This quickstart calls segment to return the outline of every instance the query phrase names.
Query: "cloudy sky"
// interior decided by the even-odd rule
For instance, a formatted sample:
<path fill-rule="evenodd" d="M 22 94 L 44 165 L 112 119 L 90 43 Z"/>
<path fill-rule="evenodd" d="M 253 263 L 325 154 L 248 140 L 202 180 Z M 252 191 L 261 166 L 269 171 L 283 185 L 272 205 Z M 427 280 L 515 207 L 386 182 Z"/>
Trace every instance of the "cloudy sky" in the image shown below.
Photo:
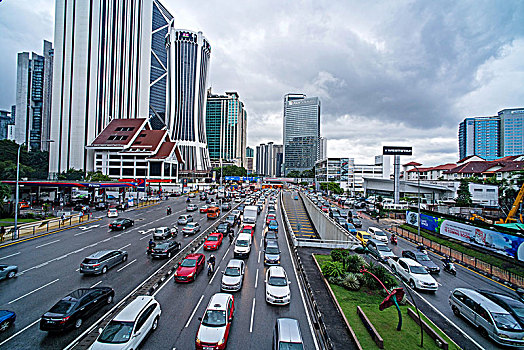
<path fill-rule="evenodd" d="M 321 97 L 322 105 L 321 134 L 328 138 L 328 156 L 353 157 L 359 163 L 369 163 L 382 149 L 382 145 L 411 145 L 415 151 L 412 158 L 427 166 L 458 161 L 458 122 L 468 116 L 495 115 L 500 109 L 524 107 L 524 1 L 492 1 L 433 1 L 263 0 L 221 1 L 211 0 L 163 0 L 164 4 L 174 15 L 179 28 L 203 31 L 213 48 L 209 80 L 214 92 L 238 91 L 248 110 L 248 142 L 251 146 L 270 141 L 282 143 L 282 123 L 283 95 L 292 92 Z M 16 53 L 20 51 L 42 52 L 42 39 L 53 40 L 54 0 L 2 0 L 0 4 L 0 108 L 6 109 L 15 102 Z"/>

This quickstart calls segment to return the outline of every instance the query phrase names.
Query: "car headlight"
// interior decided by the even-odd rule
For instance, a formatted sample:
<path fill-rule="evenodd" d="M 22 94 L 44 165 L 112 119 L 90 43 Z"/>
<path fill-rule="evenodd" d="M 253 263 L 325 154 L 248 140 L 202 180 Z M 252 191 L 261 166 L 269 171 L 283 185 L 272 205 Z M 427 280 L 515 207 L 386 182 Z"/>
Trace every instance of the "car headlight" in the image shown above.
<path fill-rule="evenodd" d="M 196 340 L 196 344 L 200 345 L 201 343 L 201 341 L 197 336 Z"/>
<path fill-rule="evenodd" d="M 223 345 L 225 341 L 225 339 L 223 338 L 216 344 L 219 346 Z"/>
<path fill-rule="evenodd" d="M 509 338 L 509 336 L 505 334 L 499 334 L 497 335 L 501 338 Z"/>

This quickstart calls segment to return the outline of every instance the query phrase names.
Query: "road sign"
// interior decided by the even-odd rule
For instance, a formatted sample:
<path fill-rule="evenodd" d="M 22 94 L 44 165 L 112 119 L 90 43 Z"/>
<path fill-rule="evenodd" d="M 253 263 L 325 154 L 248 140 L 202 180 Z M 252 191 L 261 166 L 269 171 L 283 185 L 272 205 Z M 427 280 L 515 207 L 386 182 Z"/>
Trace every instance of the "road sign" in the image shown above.
<path fill-rule="evenodd" d="M 412 154 L 412 147 L 404 146 L 383 146 L 383 155 L 402 155 L 411 156 Z"/>

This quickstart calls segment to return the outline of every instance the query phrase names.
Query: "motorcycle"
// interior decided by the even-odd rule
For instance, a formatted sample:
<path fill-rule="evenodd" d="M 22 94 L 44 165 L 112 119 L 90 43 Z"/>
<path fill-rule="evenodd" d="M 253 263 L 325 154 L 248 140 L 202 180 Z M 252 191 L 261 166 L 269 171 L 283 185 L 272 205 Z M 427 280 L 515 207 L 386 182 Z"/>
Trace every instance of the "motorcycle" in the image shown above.
<path fill-rule="evenodd" d="M 426 249 L 424 245 L 418 245 L 417 248 L 418 251 L 422 253 L 427 255 L 428 254 Z"/>
<path fill-rule="evenodd" d="M 456 270 L 455 266 L 451 260 L 447 259 L 443 259 L 444 267 L 444 271 L 449 273 L 455 276 L 456 276 Z"/>
<path fill-rule="evenodd" d="M 207 268 L 208 266 L 208 270 L 207 272 L 208 276 L 211 276 L 213 274 L 214 270 L 214 266 L 213 264 L 209 262 Z"/>
<path fill-rule="evenodd" d="M 167 208 L 167 215 L 171 215 L 172 211 L 171 208 Z"/>
<path fill-rule="evenodd" d="M 191 201 L 189 197 L 186 199 L 186 203 L 190 203 Z"/>
<path fill-rule="evenodd" d="M 390 243 L 394 245 L 397 245 L 398 243 L 396 236 L 392 235 L 390 238 Z"/>

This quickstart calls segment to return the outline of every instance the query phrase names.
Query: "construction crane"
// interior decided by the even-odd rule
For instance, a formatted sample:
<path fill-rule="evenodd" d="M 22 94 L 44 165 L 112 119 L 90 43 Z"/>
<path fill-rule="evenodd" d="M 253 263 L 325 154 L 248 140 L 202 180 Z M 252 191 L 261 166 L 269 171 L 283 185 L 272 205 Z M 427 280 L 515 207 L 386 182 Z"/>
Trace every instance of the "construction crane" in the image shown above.
<path fill-rule="evenodd" d="M 523 183 L 512 206 L 512 207 L 505 220 L 504 219 L 500 219 L 498 223 L 517 223 L 515 222 L 523 223 L 523 218 L 521 213 L 516 217 L 517 213 L 524 198 L 524 183 Z"/>

